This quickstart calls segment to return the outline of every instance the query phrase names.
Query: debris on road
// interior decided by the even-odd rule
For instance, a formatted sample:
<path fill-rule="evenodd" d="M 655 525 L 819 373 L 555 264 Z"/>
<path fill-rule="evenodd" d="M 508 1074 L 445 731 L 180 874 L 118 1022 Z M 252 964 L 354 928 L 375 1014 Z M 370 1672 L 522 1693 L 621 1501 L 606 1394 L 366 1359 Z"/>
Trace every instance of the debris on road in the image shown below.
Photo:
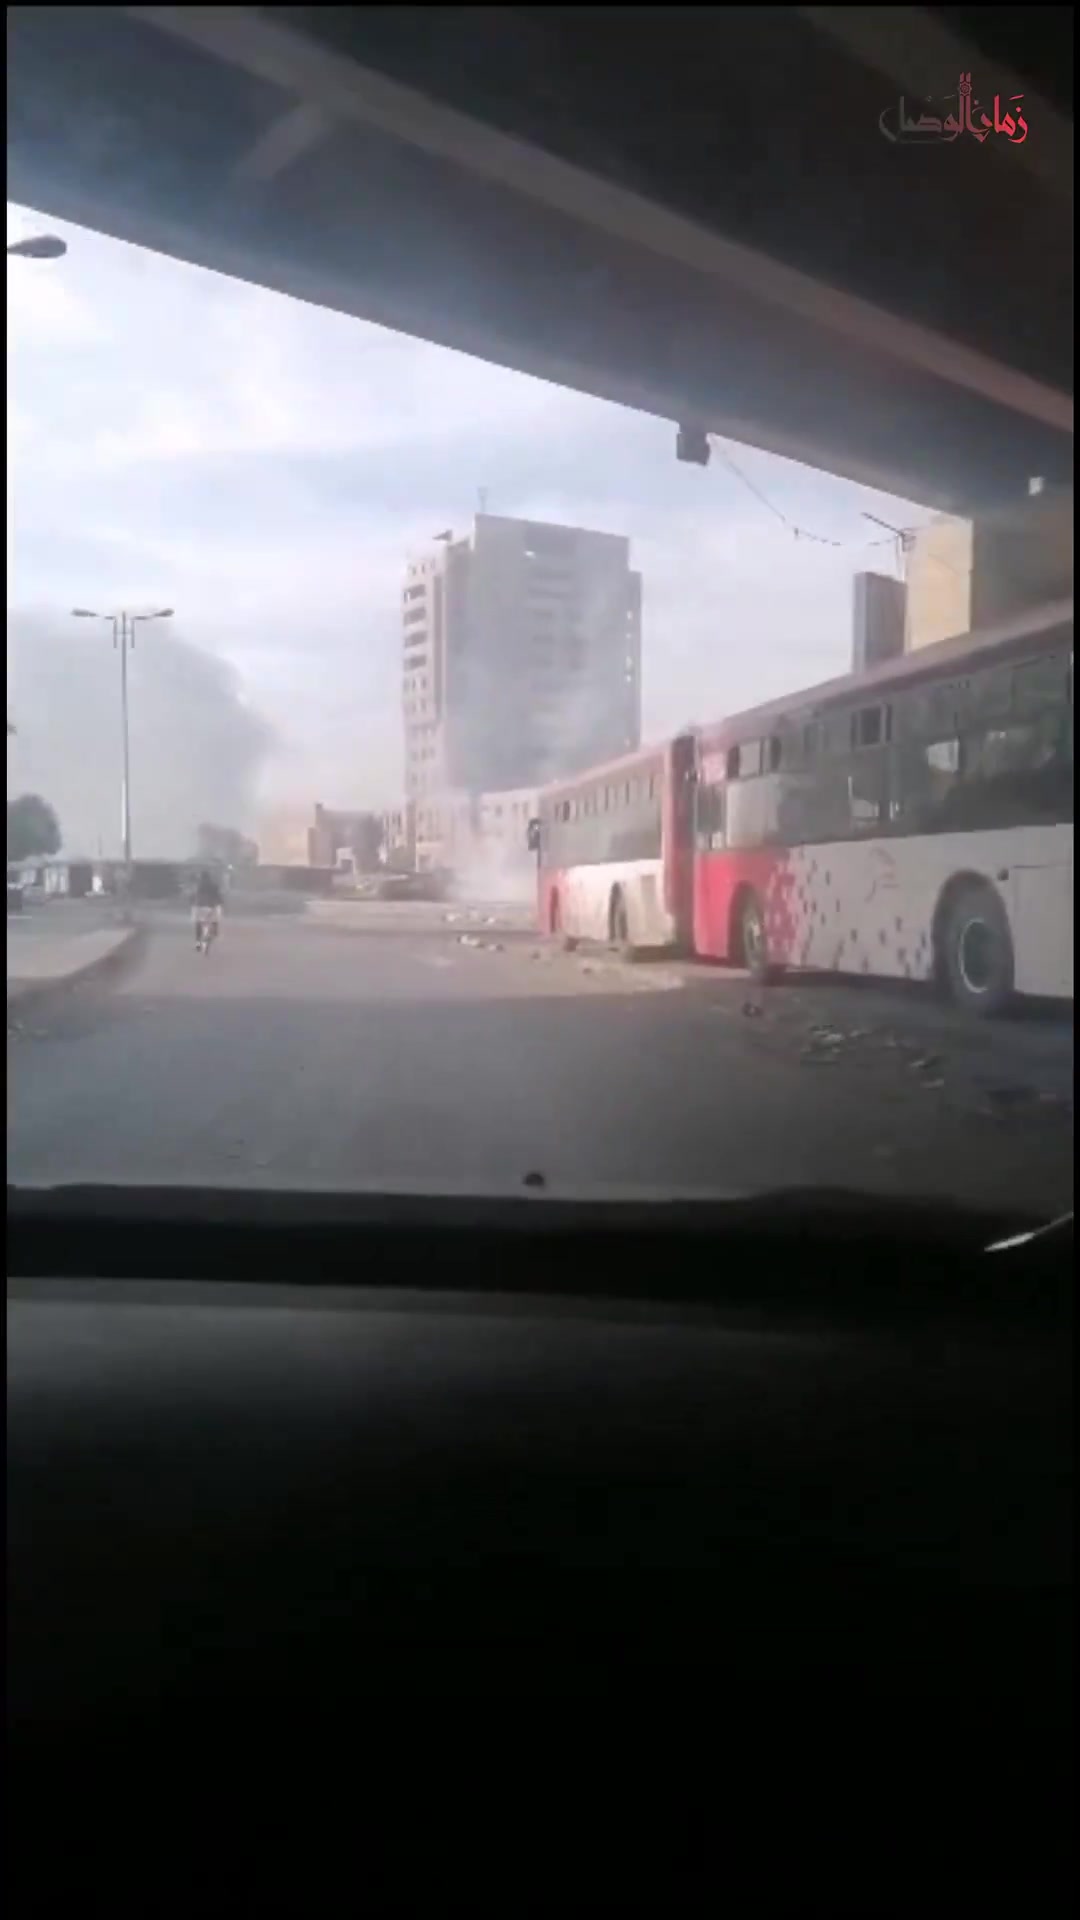
<path fill-rule="evenodd" d="M 742 1010 L 743 1015 L 747 1017 L 761 1017 L 763 1010 L 762 1006 L 758 1003 L 751 1001 L 747 1001 L 743 1003 Z"/>
<path fill-rule="evenodd" d="M 511 924 L 502 916 L 473 909 L 460 909 L 446 912 L 442 915 L 444 923 L 454 925 L 462 924 L 472 926 L 496 927 L 501 928 Z"/>
<path fill-rule="evenodd" d="M 1032 1099 L 1034 1093 L 1030 1087 L 1014 1085 L 1000 1085 L 986 1087 L 986 1098 L 999 1107 L 1014 1107 Z"/>
<path fill-rule="evenodd" d="M 1072 1100 L 1070 1095 L 1047 1088 L 1041 1089 L 1034 1086 L 1008 1083 L 988 1086 L 983 1089 L 987 1114 L 996 1119 L 1002 1120 L 1036 1107 L 1058 1112 L 1072 1117 Z"/>
<path fill-rule="evenodd" d="M 840 1058 L 840 1050 L 844 1043 L 846 1036 L 839 1029 L 822 1025 L 814 1025 L 809 1030 L 809 1039 L 800 1051 L 800 1059 L 815 1064 L 836 1064 Z"/>

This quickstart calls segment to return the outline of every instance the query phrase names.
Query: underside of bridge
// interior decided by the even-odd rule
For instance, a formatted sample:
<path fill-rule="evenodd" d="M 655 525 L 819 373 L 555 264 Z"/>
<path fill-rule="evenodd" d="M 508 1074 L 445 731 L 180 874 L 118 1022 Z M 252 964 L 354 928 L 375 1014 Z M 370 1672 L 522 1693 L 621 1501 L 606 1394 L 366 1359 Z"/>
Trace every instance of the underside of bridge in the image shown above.
<path fill-rule="evenodd" d="M 961 510 L 1019 497 L 1032 476 L 1072 484 L 1072 42 L 1070 9 L 764 8 L 40 8 L 9 9 L 9 199 L 43 212 L 693 426 L 763 446 L 939 507 Z M 898 143 L 887 137 L 899 104 L 956 98 L 962 72 L 984 108 L 1022 94 L 1027 135 Z"/>

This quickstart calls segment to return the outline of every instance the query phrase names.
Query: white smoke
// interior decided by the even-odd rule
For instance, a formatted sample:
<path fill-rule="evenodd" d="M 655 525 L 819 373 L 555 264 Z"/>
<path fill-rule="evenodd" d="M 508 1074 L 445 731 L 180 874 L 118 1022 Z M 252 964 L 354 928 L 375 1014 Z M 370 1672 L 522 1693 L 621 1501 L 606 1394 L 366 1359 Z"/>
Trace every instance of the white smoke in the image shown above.
<path fill-rule="evenodd" d="M 133 844 L 136 857 L 173 859 L 191 856 L 202 821 L 249 831 L 253 824 L 256 782 L 273 740 L 267 724 L 246 703 L 230 665 L 187 641 L 166 621 L 141 626 L 128 663 Z M 106 623 L 15 611 L 8 618 L 9 712 L 18 732 L 8 743 L 8 792 L 39 792 L 58 812 L 66 853 L 108 857 L 119 852 L 121 753 L 119 658 Z"/>
<path fill-rule="evenodd" d="M 493 856 L 481 855 L 470 855 L 462 865 L 455 866 L 449 896 L 458 902 L 476 904 L 502 904 L 526 907 L 535 903 L 537 889 L 535 857 L 531 857 L 531 863 L 511 863 Z"/>

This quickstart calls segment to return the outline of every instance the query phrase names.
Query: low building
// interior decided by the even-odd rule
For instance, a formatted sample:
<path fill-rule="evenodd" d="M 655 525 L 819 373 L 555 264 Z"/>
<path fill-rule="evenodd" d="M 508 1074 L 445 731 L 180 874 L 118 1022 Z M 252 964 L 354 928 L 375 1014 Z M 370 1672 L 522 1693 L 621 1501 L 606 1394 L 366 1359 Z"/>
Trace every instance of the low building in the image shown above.
<path fill-rule="evenodd" d="M 454 875 L 459 887 L 482 897 L 512 897 L 534 885 L 535 857 L 528 850 L 528 824 L 537 811 L 537 791 L 531 787 L 471 794 L 458 790 L 436 793 L 416 805 L 416 863 L 418 870 L 446 870 Z"/>
<path fill-rule="evenodd" d="M 281 811 L 267 816 L 260 824 L 258 836 L 260 865 L 274 867 L 305 867 L 309 865 L 309 838 L 312 822 L 311 816 L 295 811 Z"/>
<path fill-rule="evenodd" d="M 382 863 L 384 832 L 382 818 L 376 812 L 329 809 L 317 802 L 313 824 L 308 833 L 308 864 L 313 867 L 327 866 L 336 870 L 365 874 L 375 872 Z"/>
<path fill-rule="evenodd" d="M 369 811 L 334 809 L 317 802 L 310 814 L 290 811 L 269 815 L 259 824 L 259 864 L 269 867 L 342 870 L 374 872 L 380 864 L 384 833 L 382 815 Z"/>
<path fill-rule="evenodd" d="M 15 889 L 30 894 L 39 894 L 45 898 L 62 897 L 78 898 L 87 896 L 92 891 L 93 863 L 89 860 L 60 856 L 36 857 L 7 863 L 7 882 L 9 890 Z"/>

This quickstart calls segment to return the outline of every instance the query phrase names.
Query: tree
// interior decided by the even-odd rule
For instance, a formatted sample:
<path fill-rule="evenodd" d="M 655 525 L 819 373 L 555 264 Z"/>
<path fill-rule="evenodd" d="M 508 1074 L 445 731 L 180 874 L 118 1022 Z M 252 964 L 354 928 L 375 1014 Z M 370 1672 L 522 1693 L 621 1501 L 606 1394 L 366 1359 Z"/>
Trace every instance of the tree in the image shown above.
<path fill-rule="evenodd" d="M 61 847 L 61 834 L 59 822 L 53 808 L 37 794 L 27 794 L 7 803 L 7 858 L 14 861 L 56 854 Z"/>
<path fill-rule="evenodd" d="M 197 859 L 233 867 L 251 867 L 258 863 L 258 848 L 255 842 L 247 838 L 236 829 L 204 823 L 197 829 Z"/>

